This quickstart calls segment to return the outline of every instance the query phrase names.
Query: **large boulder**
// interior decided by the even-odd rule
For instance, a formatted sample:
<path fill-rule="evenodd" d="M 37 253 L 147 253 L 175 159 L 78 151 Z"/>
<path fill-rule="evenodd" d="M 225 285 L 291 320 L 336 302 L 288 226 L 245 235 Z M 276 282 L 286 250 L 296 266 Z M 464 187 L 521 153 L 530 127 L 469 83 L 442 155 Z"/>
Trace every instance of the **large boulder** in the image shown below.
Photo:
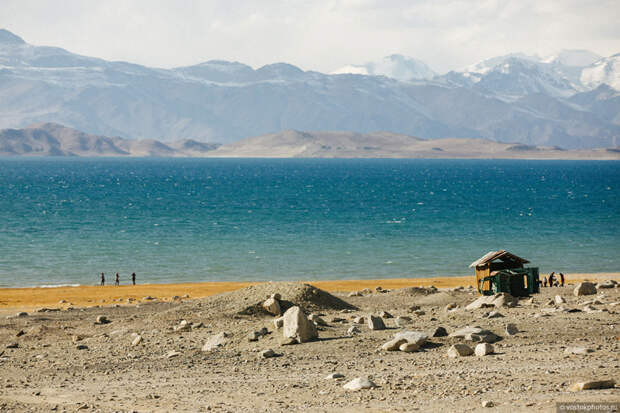
<path fill-rule="evenodd" d="M 369 329 L 372 330 L 385 330 L 386 327 L 382 318 L 378 316 L 370 315 L 368 315 L 367 320 L 367 324 Z"/>
<path fill-rule="evenodd" d="M 318 338 L 318 332 L 314 323 L 309 320 L 299 306 L 295 306 L 288 309 L 283 316 L 283 333 L 284 337 L 294 339 L 299 343 L 307 342 L 312 340 Z"/>
<path fill-rule="evenodd" d="M 573 294 L 576 296 L 591 295 L 595 295 L 597 292 L 596 286 L 593 283 L 589 282 L 582 282 L 577 285 L 573 291 Z"/>
<path fill-rule="evenodd" d="M 468 341 L 479 342 L 493 343 L 499 340 L 500 337 L 488 330 L 475 326 L 471 327 L 467 326 L 456 331 L 450 334 L 449 337 L 463 338 Z"/>
<path fill-rule="evenodd" d="M 392 339 L 382 345 L 381 349 L 388 351 L 403 351 L 410 352 L 415 351 L 421 347 L 428 339 L 428 335 L 424 333 L 420 332 L 412 331 L 404 331 L 402 332 L 396 333 Z"/>
<path fill-rule="evenodd" d="M 281 314 L 281 308 L 278 300 L 274 297 L 270 297 L 265 301 L 263 302 L 262 306 L 264 310 L 273 315 L 277 316 Z"/>

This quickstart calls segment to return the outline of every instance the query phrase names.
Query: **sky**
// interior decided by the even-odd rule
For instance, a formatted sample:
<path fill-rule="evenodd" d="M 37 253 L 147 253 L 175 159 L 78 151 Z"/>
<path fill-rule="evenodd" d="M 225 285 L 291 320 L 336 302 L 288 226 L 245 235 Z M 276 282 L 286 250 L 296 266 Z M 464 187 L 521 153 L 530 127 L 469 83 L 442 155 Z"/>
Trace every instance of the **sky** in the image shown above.
<path fill-rule="evenodd" d="M 328 73 L 348 64 L 362 64 L 395 53 L 418 58 L 440 73 L 470 65 L 490 57 L 516 52 L 546 56 L 563 49 L 588 49 L 605 57 L 620 52 L 620 0 L 481 0 L 477 1 L 449 0 L 327 0 L 323 1 L 301 0 L 110 0 L 100 1 L 78 0 L 2 0 L 0 8 L 0 28 L 8 29 L 31 44 L 59 46 L 75 53 L 111 60 L 122 60 L 149 66 L 168 68 L 195 64 L 213 59 L 243 62 L 255 68 L 275 62 L 287 62 L 306 70 L 314 70 Z"/>

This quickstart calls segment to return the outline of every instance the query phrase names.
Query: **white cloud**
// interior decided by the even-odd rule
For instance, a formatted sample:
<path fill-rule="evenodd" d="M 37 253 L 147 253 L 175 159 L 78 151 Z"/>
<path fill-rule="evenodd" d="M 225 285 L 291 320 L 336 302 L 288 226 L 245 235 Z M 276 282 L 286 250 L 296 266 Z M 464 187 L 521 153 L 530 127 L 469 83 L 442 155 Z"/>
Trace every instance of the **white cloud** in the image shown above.
<path fill-rule="evenodd" d="M 193 64 L 212 59 L 234 60 L 257 66 L 284 60 L 303 68 L 328 72 L 350 63 L 361 63 L 397 52 L 421 59 L 440 72 L 464 66 L 492 56 L 518 51 L 543 55 L 565 48 L 585 48 L 606 56 L 619 51 L 620 37 L 620 3 L 614 0 L 587 2 L 572 0 L 555 1 L 523 0 L 519 1 L 501 0 L 466 1 L 462 0 L 409 1 L 349 0 L 304 1 L 298 0 L 227 1 L 107 0 L 102 2 L 82 1 L 3 0 L 0 25 L 23 37 L 30 43 L 60 46 L 74 52 L 114 60 L 124 60 L 153 66 L 168 67 Z"/>

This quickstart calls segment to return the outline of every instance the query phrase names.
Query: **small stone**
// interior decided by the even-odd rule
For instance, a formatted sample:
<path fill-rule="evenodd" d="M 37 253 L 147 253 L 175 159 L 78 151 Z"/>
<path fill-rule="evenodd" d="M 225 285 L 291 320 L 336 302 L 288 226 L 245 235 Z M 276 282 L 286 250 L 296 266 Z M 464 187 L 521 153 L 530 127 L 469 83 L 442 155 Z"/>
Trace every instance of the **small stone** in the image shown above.
<path fill-rule="evenodd" d="M 559 295 L 556 295 L 554 299 L 555 304 L 559 305 L 564 304 L 566 304 L 566 302 L 565 298 Z"/>
<path fill-rule="evenodd" d="M 291 337 L 285 337 L 280 340 L 280 345 L 283 346 L 289 345 L 293 345 L 298 343 L 296 339 Z"/>
<path fill-rule="evenodd" d="M 176 351 L 171 351 L 166 354 L 166 358 L 171 359 L 169 358 L 177 357 L 181 355 L 181 353 Z"/>
<path fill-rule="evenodd" d="M 353 319 L 353 323 L 358 324 L 364 324 L 366 319 L 362 316 L 358 316 Z"/>
<path fill-rule="evenodd" d="M 455 303 L 448 303 L 444 308 L 444 312 L 452 312 L 457 310 L 459 306 Z"/>
<path fill-rule="evenodd" d="M 400 338 L 394 338 L 389 341 L 385 343 L 381 346 L 381 349 L 387 351 L 399 351 L 401 345 L 407 343 L 406 339 Z"/>
<path fill-rule="evenodd" d="M 220 347 L 224 346 L 228 341 L 226 338 L 228 337 L 228 333 L 222 332 L 211 336 L 203 346 L 201 350 L 203 352 L 208 352 Z"/>
<path fill-rule="evenodd" d="M 10 349 L 14 349 L 19 347 L 19 344 L 17 342 L 14 342 L 7 344 L 5 348 Z"/>
<path fill-rule="evenodd" d="M 444 337 L 448 335 L 448 334 L 445 328 L 441 326 L 439 326 L 430 331 L 429 337 L 430 336 L 433 337 Z"/>
<path fill-rule="evenodd" d="M 279 318 L 274 319 L 274 325 L 276 329 L 282 328 L 284 323 L 284 319 L 283 317 L 279 317 Z"/>
<path fill-rule="evenodd" d="M 131 346 L 135 346 L 139 345 L 142 341 L 142 337 L 141 335 L 137 335 L 133 340 L 131 344 Z"/>
<path fill-rule="evenodd" d="M 420 347 L 419 345 L 415 343 L 411 343 L 405 342 L 399 346 L 399 350 L 403 352 L 414 352 L 420 349 Z"/>
<path fill-rule="evenodd" d="M 371 294 L 372 292 L 369 288 L 365 288 L 363 289 L 359 292 L 363 295 Z"/>
<path fill-rule="evenodd" d="M 347 331 L 347 335 L 351 336 L 354 335 L 361 333 L 361 330 L 356 326 L 351 326 Z"/>
<path fill-rule="evenodd" d="M 579 382 L 572 384 L 569 390 L 574 392 L 579 391 L 597 389 L 601 389 L 614 388 L 615 384 L 615 380 L 602 380 L 598 381 L 591 381 Z"/>
<path fill-rule="evenodd" d="M 274 298 L 268 298 L 267 300 L 263 302 L 262 306 L 264 310 L 273 315 L 280 315 L 281 313 L 281 308 L 279 302 Z"/>
<path fill-rule="evenodd" d="M 483 356 L 494 353 L 494 348 L 492 344 L 488 343 L 479 343 L 481 344 L 477 344 L 474 350 L 476 356 Z"/>
<path fill-rule="evenodd" d="M 101 316 L 97 316 L 95 323 L 95 324 L 99 325 L 106 324 L 110 322 L 107 318 L 106 316 L 100 315 Z"/>
<path fill-rule="evenodd" d="M 597 293 L 597 291 L 596 286 L 592 283 L 590 282 L 582 282 L 577 285 L 573 291 L 574 296 L 593 295 Z"/>
<path fill-rule="evenodd" d="M 486 400 L 482 402 L 482 407 L 485 408 L 489 408 L 494 407 L 494 403 L 492 401 Z"/>
<path fill-rule="evenodd" d="M 564 351 L 565 354 L 585 355 L 593 352 L 593 350 L 588 348 L 582 347 L 567 347 Z"/>
<path fill-rule="evenodd" d="M 258 341 L 259 337 L 260 339 L 260 333 L 259 335 L 257 331 L 253 331 L 248 334 L 248 341 L 253 342 Z"/>
<path fill-rule="evenodd" d="M 14 336 L 18 337 L 22 336 L 26 334 L 24 331 L 25 330 L 21 330 Z"/>
<path fill-rule="evenodd" d="M 474 354 L 474 351 L 468 346 L 464 344 L 455 344 L 450 347 L 450 348 L 447 353 L 448 357 L 453 358 L 468 356 Z"/>
<path fill-rule="evenodd" d="M 489 318 L 501 318 L 505 316 L 498 311 L 496 310 L 492 310 L 494 311 L 489 312 L 487 316 Z"/>
<path fill-rule="evenodd" d="M 262 351 L 261 350 L 260 357 L 263 358 L 271 358 L 280 356 L 280 354 L 278 354 L 272 349 L 267 349 Z"/>
<path fill-rule="evenodd" d="M 76 349 L 79 350 L 87 350 L 88 348 L 88 346 L 83 344 L 78 344 L 77 346 L 76 344 Z"/>
<path fill-rule="evenodd" d="M 28 313 L 26 312 L 18 312 L 16 315 L 16 317 L 27 317 L 28 315 Z"/>
<path fill-rule="evenodd" d="M 511 323 L 510 323 L 506 325 L 506 329 L 505 330 L 507 335 L 514 335 L 518 333 L 519 331 L 515 324 Z"/>
<path fill-rule="evenodd" d="M 337 373 L 331 373 L 325 377 L 325 380 L 334 380 L 341 379 L 345 377 L 343 374 Z"/>
<path fill-rule="evenodd" d="M 596 286 L 597 289 L 605 289 L 614 288 L 617 286 L 617 282 L 614 280 L 608 280 L 606 281 L 597 283 Z"/>
<path fill-rule="evenodd" d="M 353 291 L 355 292 L 350 292 L 348 295 L 348 297 L 361 297 L 362 295 L 362 293 L 358 291 Z"/>
<path fill-rule="evenodd" d="M 358 377 L 350 381 L 343 386 L 344 389 L 351 391 L 358 391 L 364 389 L 371 389 L 376 387 L 376 384 L 371 381 L 367 378 Z"/>
<path fill-rule="evenodd" d="M 385 330 L 385 325 L 382 318 L 377 316 L 371 315 L 369 315 L 367 319 L 367 325 L 370 330 Z"/>
<path fill-rule="evenodd" d="M 393 315 L 386 311 L 381 311 L 379 314 L 379 315 L 381 318 L 388 319 L 393 318 Z"/>
<path fill-rule="evenodd" d="M 310 321 L 314 322 L 315 325 L 320 326 L 328 326 L 327 322 L 324 320 L 319 316 L 315 314 L 311 314 L 308 318 Z"/>
<path fill-rule="evenodd" d="M 178 325 L 174 327 L 174 331 L 181 332 L 188 331 L 191 329 L 191 325 L 185 320 L 180 320 L 182 321 Z"/>
<path fill-rule="evenodd" d="M 397 327 L 404 327 L 412 322 L 412 321 L 411 317 L 405 316 L 399 316 L 395 318 L 395 323 Z"/>

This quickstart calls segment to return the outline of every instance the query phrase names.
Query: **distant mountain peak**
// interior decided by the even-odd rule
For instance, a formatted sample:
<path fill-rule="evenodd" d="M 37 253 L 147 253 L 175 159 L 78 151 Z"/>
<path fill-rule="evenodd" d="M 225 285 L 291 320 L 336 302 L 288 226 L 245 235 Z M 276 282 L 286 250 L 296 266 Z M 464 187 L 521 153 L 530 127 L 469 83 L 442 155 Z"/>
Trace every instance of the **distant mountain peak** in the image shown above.
<path fill-rule="evenodd" d="M 0 29 L 0 44 L 26 44 L 26 42 L 20 37 L 5 29 Z"/>
<path fill-rule="evenodd" d="M 589 50 L 581 49 L 564 49 L 559 52 L 544 59 L 543 62 L 548 63 L 559 64 L 567 66 L 580 67 L 586 67 L 601 59 L 603 57 Z"/>
<path fill-rule="evenodd" d="M 383 76 L 403 81 L 415 79 L 432 79 L 436 74 L 432 69 L 421 60 L 399 54 L 392 54 L 376 61 L 366 63 L 362 65 L 348 65 L 331 72 L 331 74 L 353 74 Z"/>

